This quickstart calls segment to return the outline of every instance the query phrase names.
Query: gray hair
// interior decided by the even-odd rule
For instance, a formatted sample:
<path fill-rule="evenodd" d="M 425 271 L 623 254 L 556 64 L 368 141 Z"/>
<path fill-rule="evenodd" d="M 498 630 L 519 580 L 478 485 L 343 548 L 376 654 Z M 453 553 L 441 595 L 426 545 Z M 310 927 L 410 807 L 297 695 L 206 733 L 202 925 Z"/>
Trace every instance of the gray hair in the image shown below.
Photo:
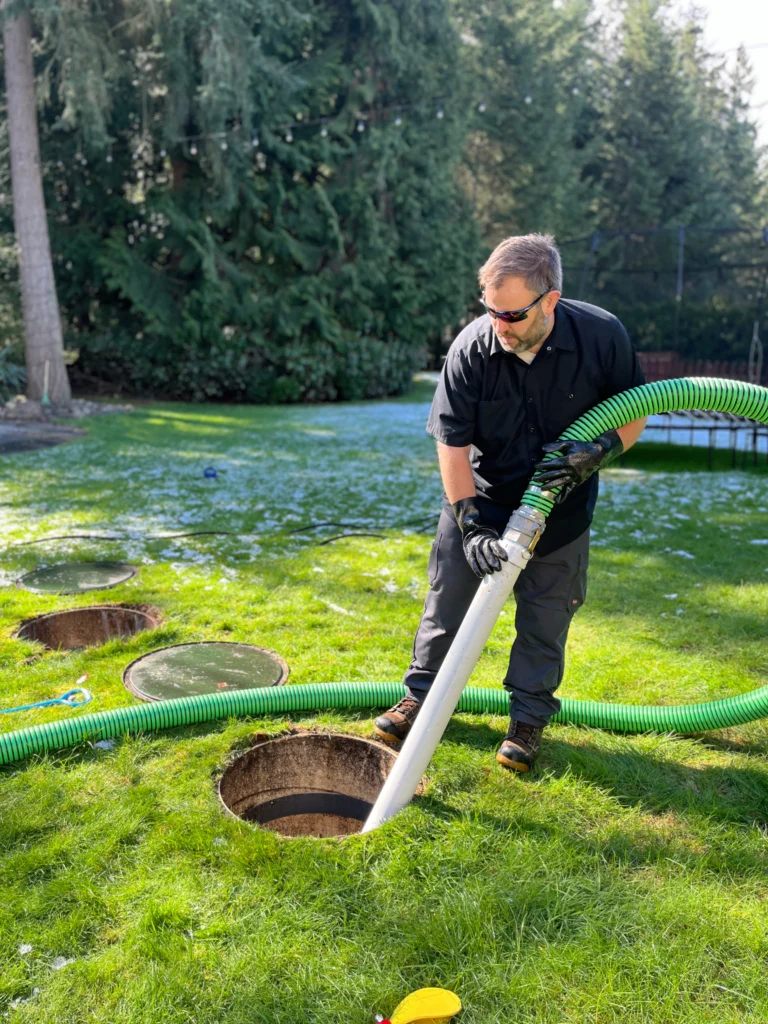
<path fill-rule="evenodd" d="M 562 291 L 562 270 L 560 254 L 551 235 L 529 234 L 507 238 L 498 244 L 478 273 L 479 283 L 483 289 L 488 285 L 497 289 L 508 277 L 522 277 L 528 287 L 537 295 L 551 290 Z"/>

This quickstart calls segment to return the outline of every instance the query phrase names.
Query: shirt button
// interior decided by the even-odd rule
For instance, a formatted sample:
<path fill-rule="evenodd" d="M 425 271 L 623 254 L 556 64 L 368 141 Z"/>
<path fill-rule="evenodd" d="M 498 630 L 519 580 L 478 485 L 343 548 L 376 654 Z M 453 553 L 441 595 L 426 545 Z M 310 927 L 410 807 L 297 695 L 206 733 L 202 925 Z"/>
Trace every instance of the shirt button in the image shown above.
<path fill-rule="evenodd" d="M 529 431 L 532 435 L 535 431 L 535 428 L 530 426 Z"/>
<path fill-rule="evenodd" d="M 548 352 L 552 351 L 552 346 L 547 346 L 546 349 Z"/>
<path fill-rule="evenodd" d="M 533 402 L 533 400 L 532 398 L 528 398 L 528 400 L 527 400 L 529 404 Z M 574 396 L 569 396 L 572 397 Z"/>

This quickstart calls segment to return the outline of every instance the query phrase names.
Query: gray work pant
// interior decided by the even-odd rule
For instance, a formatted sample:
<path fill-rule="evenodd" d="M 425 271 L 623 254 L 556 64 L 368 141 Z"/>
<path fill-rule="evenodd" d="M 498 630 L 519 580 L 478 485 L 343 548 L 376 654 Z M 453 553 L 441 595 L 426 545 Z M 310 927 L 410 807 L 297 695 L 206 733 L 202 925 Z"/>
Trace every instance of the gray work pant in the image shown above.
<path fill-rule="evenodd" d="M 565 646 L 572 616 L 585 600 L 589 550 L 589 533 L 588 529 L 573 541 L 546 555 L 534 554 L 514 586 L 516 605 L 515 627 L 516 633 L 503 686 L 510 694 L 510 714 L 519 721 L 538 727 L 544 726 L 561 706 L 554 693 L 563 678 Z M 454 519 L 443 509 L 428 563 L 430 587 L 414 643 L 411 665 L 403 678 L 408 690 L 419 699 L 423 699 L 442 663 L 480 583 L 465 559 L 460 531 Z"/>

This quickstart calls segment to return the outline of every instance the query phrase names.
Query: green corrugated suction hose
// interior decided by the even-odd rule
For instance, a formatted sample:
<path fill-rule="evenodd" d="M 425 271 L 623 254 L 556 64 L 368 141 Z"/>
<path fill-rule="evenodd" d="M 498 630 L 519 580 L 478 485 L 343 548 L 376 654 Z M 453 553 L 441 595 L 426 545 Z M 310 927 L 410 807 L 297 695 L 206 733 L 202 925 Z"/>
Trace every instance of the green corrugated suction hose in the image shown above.
<path fill-rule="evenodd" d="M 279 714 L 335 708 L 372 708 L 389 706 L 405 693 L 402 683 L 328 683 L 228 692 L 125 707 L 94 714 L 85 714 L 0 735 L 0 764 L 12 763 L 38 751 L 66 748 L 84 740 L 96 740 L 128 733 L 187 725 L 236 715 Z M 728 411 L 768 425 L 768 389 L 736 381 L 701 378 L 685 378 L 644 385 L 607 400 L 581 416 L 560 438 L 586 441 L 648 414 L 689 409 Z M 749 693 L 709 703 L 685 706 L 633 706 L 564 699 L 555 721 L 630 732 L 650 731 L 692 733 L 742 724 L 768 715 L 768 685 Z M 466 687 L 457 708 L 462 711 L 505 715 L 508 710 L 508 695 L 502 690 Z M 536 489 L 527 490 L 522 502 L 548 515 L 554 504 Z"/>

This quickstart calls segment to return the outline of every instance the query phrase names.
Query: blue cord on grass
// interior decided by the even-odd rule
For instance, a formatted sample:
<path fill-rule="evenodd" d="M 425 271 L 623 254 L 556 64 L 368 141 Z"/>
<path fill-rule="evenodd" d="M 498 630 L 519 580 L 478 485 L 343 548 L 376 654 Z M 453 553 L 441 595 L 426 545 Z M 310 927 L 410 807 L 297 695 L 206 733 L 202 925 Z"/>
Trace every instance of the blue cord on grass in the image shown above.
<path fill-rule="evenodd" d="M 88 703 L 93 699 L 93 695 L 86 689 L 82 687 L 75 687 L 57 698 L 8 709 L 4 709 L 0 710 L 0 714 L 11 713 L 20 711 L 46 707 L 63 704 L 72 707 L 78 707 L 83 706 Z M 73 700 L 74 695 L 79 693 L 83 694 L 83 700 Z"/>

